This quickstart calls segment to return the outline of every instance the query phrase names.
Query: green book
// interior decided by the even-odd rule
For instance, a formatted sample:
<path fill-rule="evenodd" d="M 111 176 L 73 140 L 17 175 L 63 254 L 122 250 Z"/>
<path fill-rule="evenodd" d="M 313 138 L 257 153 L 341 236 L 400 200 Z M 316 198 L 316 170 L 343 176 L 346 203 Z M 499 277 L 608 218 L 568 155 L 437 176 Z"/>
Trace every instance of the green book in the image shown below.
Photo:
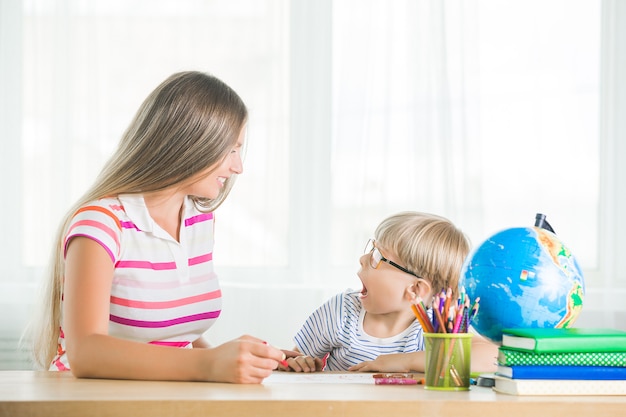
<path fill-rule="evenodd" d="M 626 331 L 609 328 L 511 328 L 502 330 L 503 333 L 501 347 L 538 353 L 559 352 L 626 352 Z"/>
<path fill-rule="evenodd" d="M 557 366 L 601 366 L 626 367 L 626 346 L 623 352 L 568 352 L 536 353 L 517 350 L 500 347 L 497 360 L 499 365 L 514 366 L 548 365 Z"/>

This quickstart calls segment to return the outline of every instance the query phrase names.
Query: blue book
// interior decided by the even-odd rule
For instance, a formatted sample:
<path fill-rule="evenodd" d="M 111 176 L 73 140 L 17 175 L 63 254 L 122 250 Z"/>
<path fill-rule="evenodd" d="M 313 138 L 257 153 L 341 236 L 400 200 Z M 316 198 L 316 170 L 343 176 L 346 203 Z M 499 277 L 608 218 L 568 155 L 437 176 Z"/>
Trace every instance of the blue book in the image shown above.
<path fill-rule="evenodd" d="M 549 379 L 572 380 L 626 380 L 626 367 L 600 366 L 588 366 L 536 365 L 529 365 L 509 366 L 499 365 L 495 374 L 514 379 Z"/>

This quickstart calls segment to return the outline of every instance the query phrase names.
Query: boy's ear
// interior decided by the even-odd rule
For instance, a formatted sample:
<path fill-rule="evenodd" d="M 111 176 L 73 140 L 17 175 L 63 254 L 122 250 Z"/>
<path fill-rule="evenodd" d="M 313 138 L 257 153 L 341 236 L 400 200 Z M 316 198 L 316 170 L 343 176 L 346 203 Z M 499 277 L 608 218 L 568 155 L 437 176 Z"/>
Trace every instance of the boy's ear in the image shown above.
<path fill-rule="evenodd" d="M 431 286 L 425 279 L 419 279 L 414 282 L 408 287 L 406 289 L 406 293 L 411 302 L 415 302 L 417 299 L 426 300 L 430 299 L 431 293 Z"/>

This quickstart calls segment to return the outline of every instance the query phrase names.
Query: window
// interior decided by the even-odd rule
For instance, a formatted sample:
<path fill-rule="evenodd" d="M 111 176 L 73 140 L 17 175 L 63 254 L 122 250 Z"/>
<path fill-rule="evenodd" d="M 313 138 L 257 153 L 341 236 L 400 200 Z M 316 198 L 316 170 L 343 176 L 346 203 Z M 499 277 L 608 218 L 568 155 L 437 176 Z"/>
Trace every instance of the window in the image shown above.
<path fill-rule="evenodd" d="M 618 257 L 625 245 L 616 238 L 625 227 L 618 222 L 624 198 L 619 193 L 626 177 L 619 164 L 626 152 L 618 140 L 624 93 L 617 76 L 625 42 L 616 22 L 626 19 L 618 1 L 549 0 L 514 3 L 494 0 L 440 1 L 321 0 L 313 2 L 281 0 L 135 0 L 27 0 L 2 2 L 0 13 L 0 131 L 4 139 L 0 165 L 5 202 L 2 206 L 2 264 L 0 306 L 26 316 L 30 297 L 48 259 L 51 240 L 61 215 L 94 179 L 142 100 L 162 79 L 179 70 L 198 69 L 216 74 L 239 92 L 251 109 L 245 170 L 226 203 L 218 210 L 216 226 L 216 263 L 224 286 L 251 288 L 262 299 L 264 289 L 319 288 L 296 312 L 293 325 L 326 295 L 342 288 L 360 285 L 356 279 L 357 259 L 376 225 L 386 216 L 402 209 L 436 212 L 452 219 L 469 235 L 474 245 L 503 228 L 532 225 L 536 213 L 541 211 L 584 266 L 588 289 L 626 288 Z M 0 323 L 0 334 L 18 331 L 20 323 Z M 595 306 L 602 307 L 604 299 L 596 298 Z"/>

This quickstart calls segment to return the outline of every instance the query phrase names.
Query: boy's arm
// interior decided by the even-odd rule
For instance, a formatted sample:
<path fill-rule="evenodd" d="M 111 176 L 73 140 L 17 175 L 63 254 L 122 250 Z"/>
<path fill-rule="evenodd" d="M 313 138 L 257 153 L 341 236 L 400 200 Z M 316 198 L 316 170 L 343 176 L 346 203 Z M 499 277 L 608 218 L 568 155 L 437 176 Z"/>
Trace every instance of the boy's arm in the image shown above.
<path fill-rule="evenodd" d="M 374 372 L 425 372 L 425 351 L 417 351 L 417 352 L 382 355 L 378 356 L 374 361 L 364 361 L 348 369 L 351 371 Z M 471 372 L 494 372 L 496 369 L 496 362 L 498 346 L 477 334 L 472 337 Z"/>
<path fill-rule="evenodd" d="M 471 372 L 495 372 L 497 367 L 496 360 L 497 362 L 498 346 L 490 341 L 475 333 L 472 338 L 471 355 Z"/>
<path fill-rule="evenodd" d="M 403 373 L 413 371 L 424 372 L 424 363 L 425 351 L 417 351 L 419 352 L 401 353 L 381 355 L 372 361 L 365 361 L 353 366 L 348 369 L 349 371 L 372 372 L 390 372 Z"/>

